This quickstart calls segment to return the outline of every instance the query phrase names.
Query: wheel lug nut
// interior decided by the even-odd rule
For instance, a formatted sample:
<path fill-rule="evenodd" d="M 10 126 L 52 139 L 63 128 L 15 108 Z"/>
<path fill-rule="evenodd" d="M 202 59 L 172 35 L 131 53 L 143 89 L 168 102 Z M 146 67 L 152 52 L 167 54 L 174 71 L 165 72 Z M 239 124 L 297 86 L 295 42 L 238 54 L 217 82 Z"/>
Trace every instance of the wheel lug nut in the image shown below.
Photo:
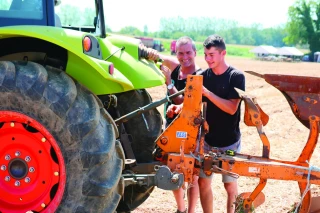
<path fill-rule="evenodd" d="M 34 167 L 30 167 L 29 170 L 29 172 L 33 173 L 35 171 Z"/>
<path fill-rule="evenodd" d="M 28 177 L 26 177 L 25 180 L 26 183 L 29 183 L 31 179 Z"/>
<path fill-rule="evenodd" d="M 6 166 L 4 165 L 2 165 L 1 168 L 2 171 L 5 171 L 6 170 Z"/>
<path fill-rule="evenodd" d="M 6 176 L 5 179 L 6 182 L 10 181 L 10 176 Z"/>
<path fill-rule="evenodd" d="M 15 181 L 15 186 L 18 186 L 16 187 L 20 186 L 20 181 Z"/>
<path fill-rule="evenodd" d="M 5 160 L 10 160 L 11 158 L 11 156 L 10 155 L 6 155 L 5 158 Z"/>
<path fill-rule="evenodd" d="M 26 162 L 30 162 L 31 160 L 32 159 L 28 156 L 26 156 L 25 159 Z"/>
<path fill-rule="evenodd" d="M 15 154 L 16 157 L 20 156 L 21 153 L 18 151 L 16 151 Z"/>

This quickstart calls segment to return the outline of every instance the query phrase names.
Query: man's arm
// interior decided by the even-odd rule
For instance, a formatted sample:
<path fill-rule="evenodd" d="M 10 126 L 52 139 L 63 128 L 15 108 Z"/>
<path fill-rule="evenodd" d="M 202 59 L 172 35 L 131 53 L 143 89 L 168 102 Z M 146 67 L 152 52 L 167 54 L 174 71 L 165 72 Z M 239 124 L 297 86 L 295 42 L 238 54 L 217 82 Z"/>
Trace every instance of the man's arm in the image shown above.
<path fill-rule="evenodd" d="M 177 88 L 173 85 L 172 86 L 171 74 L 176 67 L 180 64 L 178 60 L 174 57 L 163 55 L 161 54 L 157 51 L 153 49 L 149 48 L 148 49 L 148 59 L 151 60 L 158 60 L 159 58 L 163 60 L 161 70 L 164 75 L 166 79 L 166 83 L 167 89 L 170 95 L 178 92 Z M 176 104 L 181 104 L 183 101 L 183 95 L 181 95 L 174 98 L 173 101 Z"/>
<path fill-rule="evenodd" d="M 229 99 L 229 100 L 221 98 L 213 93 L 211 92 L 203 86 L 202 91 L 203 96 L 207 97 L 210 101 L 222 110 L 227 113 L 232 115 L 236 113 L 237 110 L 241 99 Z"/>
<path fill-rule="evenodd" d="M 242 90 L 245 90 L 245 76 L 240 72 L 239 72 L 231 78 L 230 85 L 231 89 L 228 95 L 227 99 L 222 98 L 213 93 L 203 86 L 202 91 L 203 96 L 207 97 L 209 100 L 223 111 L 231 115 L 235 114 L 237 110 L 241 100 L 238 94 L 234 89 L 234 88 L 238 88 Z"/>
<path fill-rule="evenodd" d="M 157 51 L 151 48 L 147 48 L 148 55 L 148 59 L 151 60 L 156 61 L 160 59 L 164 60 L 163 61 L 162 64 L 167 67 L 171 70 L 171 73 L 179 64 L 178 58 L 174 57 L 161 54 Z"/>
<path fill-rule="evenodd" d="M 165 66 L 161 66 L 161 70 L 164 75 L 166 79 L 166 83 L 167 89 L 170 95 L 174 94 L 178 92 L 177 88 L 173 85 L 172 84 L 171 75 L 172 71 L 167 67 Z M 178 96 L 174 98 L 173 97 L 173 102 L 176 104 L 181 104 L 183 101 L 183 95 L 180 95 Z"/>

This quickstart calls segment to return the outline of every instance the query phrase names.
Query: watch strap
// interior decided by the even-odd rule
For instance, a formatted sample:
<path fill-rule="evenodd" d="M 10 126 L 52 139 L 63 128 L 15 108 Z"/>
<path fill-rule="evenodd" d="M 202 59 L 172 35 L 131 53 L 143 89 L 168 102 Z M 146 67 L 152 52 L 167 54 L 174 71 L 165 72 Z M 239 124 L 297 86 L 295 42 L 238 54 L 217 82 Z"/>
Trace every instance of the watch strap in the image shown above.
<path fill-rule="evenodd" d="M 169 89 L 169 90 L 173 88 L 174 86 L 174 84 L 170 83 L 172 84 L 167 85 L 167 89 Z"/>

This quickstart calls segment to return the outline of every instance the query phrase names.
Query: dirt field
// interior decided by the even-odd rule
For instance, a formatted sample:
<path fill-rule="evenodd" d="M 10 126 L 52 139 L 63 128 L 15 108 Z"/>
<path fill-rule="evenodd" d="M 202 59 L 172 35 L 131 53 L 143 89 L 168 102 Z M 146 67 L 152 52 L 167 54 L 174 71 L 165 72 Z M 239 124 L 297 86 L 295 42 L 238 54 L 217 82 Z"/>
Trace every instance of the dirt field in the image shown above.
<path fill-rule="evenodd" d="M 271 158 L 293 161 L 297 159 L 308 138 L 309 130 L 302 125 L 294 116 L 286 100 L 279 91 L 267 83 L 262 79 L 245 73 L 246 77 L 246 91 L 248 95 L 256 96 L 261 107 L 270 117 L 269 123 L 264 129 L 271 144 Z M 244 71 L 249 70 L 264 74 L 263 73 L 300 75 L 320 77 L 320 64 L 300 62 L 301 63 L 279 62 L 264 62 L 251 59 L 233 58 L 227 58 L 228 63 Z M 294 203 L 299 201 L 300 196 L 298 184 L 292 181 L 269 180 L 263 191 L 266 196 L 266 201 L 263 205 L 256 209 L 256 213 L 283 213 L 289 211 Z M 152 213 L 169 212 L 175 212 L 176 205 L 171 191 L 166 191 L 156 188 L 147 200 L 133 212 L 137 213 L 154 212 Z M 255 128 L 253 127 L 247 127 L 242 121 L 241 125 L 242 137 L 242 153 L 261 156 L 262 150 L 262 143 Z M 214 194 L 214 212 L 225 212 L 226 196 L 221 179 L 221 175 L 217 174 L 214 177 L 212 187 Z M 240 177 L 238 180 L 239 188 L 239 192 L 253 191 L 259 180 L 255 178 Z M 165 86 L 148 89 L 154 100 L 158 100 L 165 97 Z M 314 166 L 320 167 L 320 150 L 318 144 L 312 158 L 310 164 Z M 206 64 L 202 56 L 198 56 L 197 63 L 203 68 L 207 68 Z M 313 194 L 320 195 L 320 187 L 313 185 L 311 187 Z M 196 212 L 202 212 L 200 202 L 198 201 Z M 160 107 L 158 111 L 163 112 L 163 108 Z"/>

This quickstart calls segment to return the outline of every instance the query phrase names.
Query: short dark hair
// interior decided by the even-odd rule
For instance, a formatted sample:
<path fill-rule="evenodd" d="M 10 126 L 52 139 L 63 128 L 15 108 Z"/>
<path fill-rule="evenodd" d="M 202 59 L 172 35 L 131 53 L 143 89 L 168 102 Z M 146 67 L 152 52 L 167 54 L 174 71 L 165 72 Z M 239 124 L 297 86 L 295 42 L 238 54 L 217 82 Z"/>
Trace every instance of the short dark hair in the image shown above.
<path fill-rule="evenodd" d="M 214 47 L 220 50 L 220 51 L 225 50 L 226 50 L 226 46 L 224 40 L 221 36 L 217 35 L 211 35 L 204 41 L 203 46 L 207 49 L 211 49 L 209 48 Z"/>

